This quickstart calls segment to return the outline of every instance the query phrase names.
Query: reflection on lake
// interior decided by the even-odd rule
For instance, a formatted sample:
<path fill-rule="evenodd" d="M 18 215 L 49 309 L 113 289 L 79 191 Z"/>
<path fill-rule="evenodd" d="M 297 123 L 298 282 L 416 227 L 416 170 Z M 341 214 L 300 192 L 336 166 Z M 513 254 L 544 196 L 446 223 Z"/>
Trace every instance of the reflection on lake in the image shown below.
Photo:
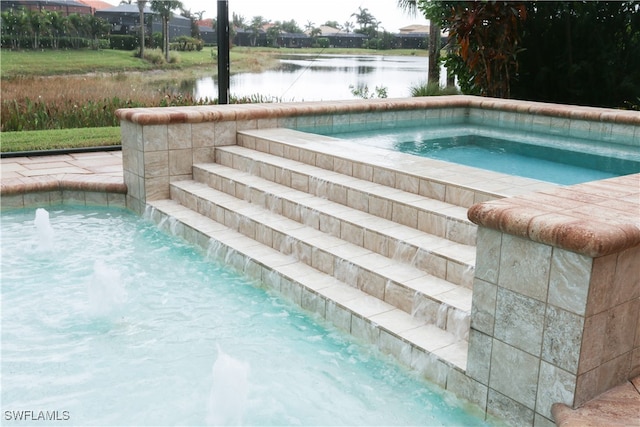
<path fill-rule="evenodd" d="M 386 87 L 388 97 L 410 97 L 410 88 L 425 82 L 427 78 L 428 57 L 398 56 L 358 56 L 301 54 L 283 56 L 280 60 L 281 64 L 278 69 L 255 73 L 241 73 L 230 76 L 230 91 L 233 97 L 260 95 L 282 101 L 307 101 L 355 99 L 349 85 L 359 88 L 368 87 L 370 93 L 375 93 L 375 87 Z M 208 97 L 209 99 L 218 97 L 217 82 L 210 76 L 195 81 L 194 96 L 198 99 Z M 442 86 L 446 81 L 446 76 L 443 68 L 441 75 Z M 230 69 L 233 73 L 233 62 Z"/>

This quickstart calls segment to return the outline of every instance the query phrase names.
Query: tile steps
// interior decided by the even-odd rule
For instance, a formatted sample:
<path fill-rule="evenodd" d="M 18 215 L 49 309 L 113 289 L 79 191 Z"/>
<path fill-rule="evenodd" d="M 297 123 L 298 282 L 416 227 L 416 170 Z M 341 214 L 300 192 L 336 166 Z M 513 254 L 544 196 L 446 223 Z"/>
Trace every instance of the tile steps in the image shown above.
<path fill-rule="evenodd" d="M 353 336 L 377 347 L 385 353 L 392 355 L 405 365 L 418 370 L 426 377 L 437 382 L 443 380 L 429 367 L 438 366 L 465 372 L 468 347 L 467 341 L 413 316 L 387 303 L 369 295 L 305 264 L 288 255 L 283 254 L 188 208 L 173 200 L 149 201 L 145 215 L 165 230 L 188 240 L 250 278 L 257 280 L 268 289 L 272 289 L 310 312 L 316 313 Z"/>
<path fill-rule="evenodd" d="M 263 207 L 271 211 L 387 257 L 419 268 L 437 277 L 468 288 L 472 287 L 475 259 L 475 247 L 453 242 L 386 219 L 375 216 L 329 200 L 310 197 L 308 193 L 269 181 L 249 173 L 217 164 L 200 164 L 193 167 L 195 180 L 207 184 L 213 188 Z"/>
<path fill-rule="evenodd" d="M 463 338 L 468 331 L 472 294 L 472 290 L 432 276 L 420 269 L 395 261 L 364 248 L 272 212 L 264 208 L 214 189 L 203 183 L 188 180 L 171 183 L 171 198 L 187 207 L 286 255 L 294 255 L 296 259 L 357 288 L 412 315 L 417 319 L 427 321 Z"/>
<path fill-rule="evenodd" d="M 504 179 L 505 175 L 497 174 L 479 169 L 459 166 L 447 162 L 410 155 L 379 148 L 350 143 L 340 139 L 283 128 L 268 128 L 270 129 L 242 130 L 237 132 L 236 145 L 304 163 L 311 166 L 316 166 L 330 172 L 335 172 L 417 194 L 458 206 L 468 208 L 477 203 L 513 195 L 509 188 L 514 187 L 514 181 L 526 187 L 524 191 L 531 192 L 531 185 L 539 182 L 531 180 L 523 180 L 508 176 L 508 184 L 488 185 L 496 180 Z M 487 190 L 495 186 L 497 190 Z"/>
<path fill-rule="evenodd" d="M 238 146 L 226 146 L 216 148 L 216 163 L 256 175 L 274 182 L 343 204 L 410 227 L 465 245 L 474 246 L 477 227 L 466 218 L 467 208 L 385 185 L 335 172 L 301 162 Z"/>

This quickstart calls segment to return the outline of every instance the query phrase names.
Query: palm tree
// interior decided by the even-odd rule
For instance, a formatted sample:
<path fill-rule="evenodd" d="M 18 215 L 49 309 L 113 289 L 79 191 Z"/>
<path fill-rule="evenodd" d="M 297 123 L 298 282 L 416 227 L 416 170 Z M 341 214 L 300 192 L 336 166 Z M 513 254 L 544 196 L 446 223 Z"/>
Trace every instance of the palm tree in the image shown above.
<path fill-rule="evenodd" d="M 159 13 L 162 19 L 163 35 L 163 49 L 166 61 L 169 62 L 169 22 L 172 16 L 172 11 L 182 7 L 181 1 L 177 0 L 151 0 L 151 9 L 155 12 Z"/>
<path fill-rule="evenodd" d="M 277 22 L 276 24 L 267 29 L 267 45 L 270 45 L 274 47 L 277 47 L 277 41 L 279 36 L 280 36 L 281 31 L 281 27 Z"/>
<path fill-rule="evenodd" d="M 54 11 L 46 11 L 50 25 L 52 40 L 52 47 L 56 50 L 59 46 L 59 41 L 61 36 L 65 34 L 69 26 L 69 21 L 67 16 L 63 15 L 58 12 Z"/>
<path fill-rule="evenodd" d="M 362 32 L 366 32 L 367 27 L 373 23 L 375 19 L 369 12 L 367 8 L 363 9 L 360 5 L 358 12 L 352 14 L 351 17 L 355 17 L 356 21 L 360 28 L 359 28 Z"/>
<path fill-rule="evenodd" d="M 88 27 L 93 43 L 93 49 L 99 49 L 99 38 L 108 32 L 110 27 L 109 23 L 105 20 L 94 15 L 86 15 L 87 22 Z"/>
<path fill-rule="evenodd" d="M 246 20 L 244 16 L 240 15 L 239 15 L 234 12 L 232 15 L 232 19 L 233 27 L 238 27 L 236 28 L 244 29 L 246 26 Z"/>
<path fill-rule="evenodd" d="M 2 29 L 2 34 L 4 37 L 11 36 L 11 47 L 14 49 L 19 48 L 21 36 L 24 32 L 24 24 L 26 21 L 24 10 L 16 11 L 12 8 L 1 13 Z"/>
<path fill-rule="evenodd" d="M 306 24 L 305 25 L 305 31 L 310 32 L 311 32 L 315 25 L 316 24 L 308 20 Z"/>
<path fill-rule="evenodd" d="M 145 37 L 145 22 L 144 11 L 147 1 L 148 0 L 137 0 L 137 3 L 139 11 L 140 36 L 140 42 L 139 40 L 140 48 L 140 58 L 144 60 Z"/>
<path fill-rule="evenodd" d="M 40 45 L 40 38 L 43 32 L 48 28 L 49 22 L 48 18 L 49 17 L 38 11 L 27 10 L 27 14 L 30 25 L 31 31 L 33 38 L 33 42 L 32 49 L 39 49 Z"/>
<path fill-rule="evenodd" d="M 429 57 L 428 80 L 431 83 L 439 84 L 440 76 L 439 58 L 440 54 L 440 28 L 438 24 L 435 20 L 431 19 L 429 21 Z M 417 0 L 397 0 L 397 6 L 412 16 L 415 16 L 417 12 Z"/>
<path fill-rule="evenodd" d="M 267 21 L 261 16 L 254 16 L 249 27 L 251 31 L 252 35 L 251 36 L 251 45 L 254 46 L 256 45 L 257 39 L 260 31 L 266 23 Z"/>

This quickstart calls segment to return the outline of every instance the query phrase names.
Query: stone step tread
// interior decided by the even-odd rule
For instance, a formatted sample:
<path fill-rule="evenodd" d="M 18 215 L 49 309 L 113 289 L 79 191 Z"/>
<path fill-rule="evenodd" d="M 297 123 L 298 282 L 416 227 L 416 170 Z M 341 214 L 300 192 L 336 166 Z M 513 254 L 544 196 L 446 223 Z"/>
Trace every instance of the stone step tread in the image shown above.
<path fill-rule="evenodd" d="M 299 284 L 309 292 L 316 294 L 346 309 L 351 315 L 368 321 L 372 326 L 398 337 L 416 347 L 438 356 L 441 360 L 465 370 L 468 344 L 466 340 L 461 340 L 451 333 L 418 319 L 403 311 L 377 298 L 371 296 L 305 264 L 279 252 L 194 211 L 173 200 L 148 201 L 149 206 L 157 210 L 206 235 L 211 239 L 240 253 L 269 270 L 276 272 L 288 280 Z M 349 333 L 358 336 L 363 336 L 367 333 L 354 330 L 357 322 L 349 322 Z M 305 308 L 301 297 L 297 302 Z M 262 284 L 268 288 L 269 284 Z M 323 311 L 322 316 L 327 317 Z"/>
<path fill-rule="evenodd" d="M 281 198 L 295 202 L 323 213 L 359 225 L 383 235 L 400 239 L 429 251 L 460 263 L 467 264 L 471 269 L 475 262 L 476 251 L 474 246 L 459 243 L 421 231 L 415 228 L 401 224 L 317 196 L 276 183 L 240 170 L 213 163 L 193 165 L 195 169 L 199 169 L 268 193 L 276 194 Z"/>
<path fill-rule="evenodd" d="M 334 172 L 294 160 L 247 148 L 238 145 L 217 147 L 217 150 L 242 156 L 290 170 L 290 171 L 314 176 L 319 180 L 343 185 L 354 190 L 359 190 L 380 197 L 387 198 L 399 203 L 413 204 L 417 207 L 440 213 L 444 213 L 448 216 L 466 222 L 470 222 L 467 217 L 467 208 L 423 196 L 402 190 L 393 188 L 373 182 Z"/>
<path fill-rule="evenodd" d="M 182 190 L 243 215 L 306 244 L 322 249 L 345 262 L 361 267 L 415 292 L 419 292 L 433 300 L 465 312 L 469 312 L 471 307 L 472 290 L 431 275 L 422 270 L 399 262 L 343 240 L 329 235 L 321 231 L 284 217 L 268 210 L 214 189 L 205 184 L 190 180 L 176 181 L 171 184 L 173 188 Z M 314 246 L 317 242 L 321 246 Z"/>

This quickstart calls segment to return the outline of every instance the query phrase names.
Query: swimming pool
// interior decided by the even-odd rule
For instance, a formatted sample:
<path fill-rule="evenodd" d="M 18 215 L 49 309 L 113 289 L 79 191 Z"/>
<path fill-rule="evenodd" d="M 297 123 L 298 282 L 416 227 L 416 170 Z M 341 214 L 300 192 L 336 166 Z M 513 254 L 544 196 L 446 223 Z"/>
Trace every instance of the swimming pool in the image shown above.
<path fill-rule="evenodd" d="M 208 259 L 191 245 L 163 233 L 154 225 L 124 210 L 64 206 L 48 207 L 50 228 L 35 227 L 33 208 L 2 213 L 2 414 L 5 425 L 43 425 L 42 421 L 16 420 L 27 413 L 57 416 L 67 425 L 199 425 L 220 423 L 254 425 L 488 425 L 463 410 L 450 395 L 445 395 L 386 357 L 281 299 L 224 267 L 224 262 Z"/>
<path fill-rule="evenodd" d="M 490 170 L 564 185 L 570 185 L 640 172 L 640 147 L 615 143 L 529 131 L 523 132 L 488 126 L 457 124 L 433 126 L 426 126 L 418 122 L 388 124 L 383 128 L 370 128 L 364 129 L 356 127 L 347 130 L 327 131 L 321 134 L 343 139 L 348 142 L 372 146 Z"/>

